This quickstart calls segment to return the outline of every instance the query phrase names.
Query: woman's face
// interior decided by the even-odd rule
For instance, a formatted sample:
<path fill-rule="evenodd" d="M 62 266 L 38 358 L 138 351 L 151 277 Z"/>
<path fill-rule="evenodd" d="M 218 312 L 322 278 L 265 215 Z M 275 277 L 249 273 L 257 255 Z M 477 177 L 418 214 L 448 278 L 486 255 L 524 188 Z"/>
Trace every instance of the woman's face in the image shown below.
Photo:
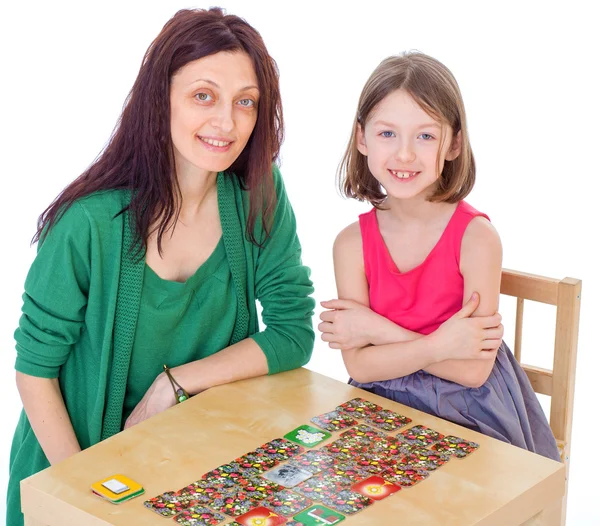
<path fill-rule="evenodd" d="M 229 168 L 244 149 L 256 123 L 258 111 L 259 91 L 257 78 L 250 57 L 244 52 L 220 52 L 188 63 L 172 76 L 170 90 L 171 120 L 171 135 L 174 147 L 176 166 L 180 169 L 196 168 L 210 172 L 218 172 Z"/>

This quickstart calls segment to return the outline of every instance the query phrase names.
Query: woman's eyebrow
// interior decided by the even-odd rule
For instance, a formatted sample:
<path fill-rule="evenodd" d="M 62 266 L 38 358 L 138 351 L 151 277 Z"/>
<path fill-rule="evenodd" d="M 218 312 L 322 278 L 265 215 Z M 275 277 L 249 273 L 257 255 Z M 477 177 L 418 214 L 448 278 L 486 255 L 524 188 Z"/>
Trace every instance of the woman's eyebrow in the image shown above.
<path fill-rule="evenodd" d="M 190 83 L 193 84 L 199 82 L 205 82 L 214 86 L 218 88 L 220 88 L 219 84 L 209 79 L 201 78 L 199 78 Z M 258 91 L 260 91 L 257 85 L 248 85 L 239 89 L 238 91 L 245 91 L 250 89 L 254 89 Z"/>

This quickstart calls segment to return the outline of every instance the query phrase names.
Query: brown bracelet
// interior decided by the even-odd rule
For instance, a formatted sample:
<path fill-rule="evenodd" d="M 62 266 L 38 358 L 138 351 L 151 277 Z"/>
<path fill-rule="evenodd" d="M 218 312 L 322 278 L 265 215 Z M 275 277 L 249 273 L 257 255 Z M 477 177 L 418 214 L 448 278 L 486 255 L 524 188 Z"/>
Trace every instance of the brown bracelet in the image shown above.
<path fill-rule="evenodd" d="M 190 398 L 190 396 L 176 381 L 172 376 L 170 371 L 166 363 L 163 367 L 166 374 L 171 384 L 174 391 L 177 402 L 178 404 Z"/>

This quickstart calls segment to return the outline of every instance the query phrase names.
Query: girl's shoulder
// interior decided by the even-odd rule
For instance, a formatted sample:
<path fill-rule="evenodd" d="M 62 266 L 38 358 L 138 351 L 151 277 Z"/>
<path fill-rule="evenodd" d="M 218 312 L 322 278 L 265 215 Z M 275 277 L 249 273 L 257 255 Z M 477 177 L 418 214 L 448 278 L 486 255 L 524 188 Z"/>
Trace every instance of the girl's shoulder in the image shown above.
<path fill-rule="evenodd" d="M 333 250 L 334 263 L 338 266 L 342 265 L 354 267 L 357 266 L 363 268 L 363 250 L 361 230 L 359 220 L 342 229 L 334 241 Z"/>
<path fill-rule="evenodd" d="M 339 232 L 334 242 L 334 250 L 339 249 L 358 248 L 362 248 L 362 240 L 360 220 L 347 226 Z"/>

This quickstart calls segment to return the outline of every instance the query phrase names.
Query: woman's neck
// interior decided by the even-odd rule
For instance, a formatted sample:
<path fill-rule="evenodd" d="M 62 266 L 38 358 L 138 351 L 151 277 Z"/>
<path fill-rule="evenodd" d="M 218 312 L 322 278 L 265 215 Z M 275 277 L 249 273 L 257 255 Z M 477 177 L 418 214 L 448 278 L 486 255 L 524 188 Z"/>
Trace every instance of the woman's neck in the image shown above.
<path fill-rule="evenodd" d="M 200 215 L 204 205 L 216 196 L 217 176 L 217 172 L 211 172 L 206 170 L 202 170 L 188 164 L 178 163 L 176 167 L 178 184 L 181 194 L 181 205 L 179 217 L 184 222 L 189 221 Z"/>

